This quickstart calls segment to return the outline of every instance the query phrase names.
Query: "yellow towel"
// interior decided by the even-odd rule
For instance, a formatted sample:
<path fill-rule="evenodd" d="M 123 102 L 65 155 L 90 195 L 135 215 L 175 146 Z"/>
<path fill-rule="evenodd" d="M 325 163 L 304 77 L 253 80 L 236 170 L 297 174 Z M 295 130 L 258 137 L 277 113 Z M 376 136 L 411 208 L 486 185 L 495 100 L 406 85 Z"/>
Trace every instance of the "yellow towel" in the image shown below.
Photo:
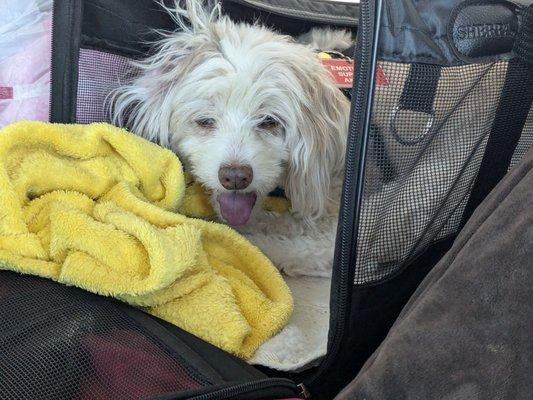
<path fill-rule="evenodd" d="M 284 326 L 292 311 L 292 300 L 289 289 L 271 262 L 255 247 L 229 227 L 212 222 L 189 218 L 176 212 L 182 204 L 191 204 L 190 199 L 184 201 L 186 185 L 180 162 L 174 154 L 143 139 L 107 124 L 63 125 L 34 122 L 20 122 L 0 130 L 0 263 L 2 268 L 48 278 L 104 295 L 116 297 L 164 319 L 225 350 L 248 359 L 260 345 Z"/>

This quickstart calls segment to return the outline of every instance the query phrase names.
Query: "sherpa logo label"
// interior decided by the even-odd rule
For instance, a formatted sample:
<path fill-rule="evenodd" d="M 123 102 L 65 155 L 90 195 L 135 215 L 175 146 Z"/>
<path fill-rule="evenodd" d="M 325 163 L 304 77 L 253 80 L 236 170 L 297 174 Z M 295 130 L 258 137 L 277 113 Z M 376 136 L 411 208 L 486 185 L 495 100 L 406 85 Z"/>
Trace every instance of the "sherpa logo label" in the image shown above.
<path fill-rule="evenodd" d="M 485 24 L 463 25 L 457 26 L 456 30 L 457 34 L 457 38 L 460 40 L 472 39 L 491 38 L 504 38 L 513 37 L 515 34 L 509 23 L 493 23 L 489 24 Z"/>

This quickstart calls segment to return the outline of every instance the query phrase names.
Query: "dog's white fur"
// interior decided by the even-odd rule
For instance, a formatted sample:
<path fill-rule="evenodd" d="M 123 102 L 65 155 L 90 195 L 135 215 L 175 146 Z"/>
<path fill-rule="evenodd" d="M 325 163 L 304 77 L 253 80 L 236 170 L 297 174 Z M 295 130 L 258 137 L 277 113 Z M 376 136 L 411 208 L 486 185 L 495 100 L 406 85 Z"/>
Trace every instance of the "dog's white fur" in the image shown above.
<path fill-rule="evenodd" d="M 297 42 L 306 44 L 316 50 L 329 51 L 333 50 L 341 52 L 350 48 L 353 44 L 353 38 L 351 32 L 346 30 L 325 28 L 314 28 L 299 36 Z"/>
<path fill-rule="evenodd" d="M 349 46 L 347 33 L 311 32 L 300 39 L 307 44 L 302 44 L 261 26 L 237 23 L 222 15 L 217 5 L 205 6 L 194 0 L 186 0 L 186 9 L 178 6 L 167 8 L 180 30 L 163 34 L 152 56 L 135 64 L 139 72 L 136 78 L 114 91 L 110 98 L 113 121 L 119 125 L 127 125 L 135 132 L 170 148 L 177 153 L 188 171 L 212 193 L 211 201 L 222 220 L 217 196 L 225 191 L 218 179 L 218 170 L 223 165 L 234 163 L 251 165 L 254 179 L 245 191 L 256 191 L 258 199 L 248 223 L 238 229 L 254 243 L 282 270 L 291 275 L 330 276 L 341 188 L 349 110 L 349 102 L 335 86 L 327 72 L 319 61 L 313 47 L 324 46 L 327 40 L 340 50 Z M 277 187 L 284 187 L 292 206 L 290 213 L 278 214 L 264 211 L 261 206 L 263 199 Z M 278 124 L 265 130 L 260 125 L 267 116 Z M 198 122 L 210 121 L 207 128 Z"/>

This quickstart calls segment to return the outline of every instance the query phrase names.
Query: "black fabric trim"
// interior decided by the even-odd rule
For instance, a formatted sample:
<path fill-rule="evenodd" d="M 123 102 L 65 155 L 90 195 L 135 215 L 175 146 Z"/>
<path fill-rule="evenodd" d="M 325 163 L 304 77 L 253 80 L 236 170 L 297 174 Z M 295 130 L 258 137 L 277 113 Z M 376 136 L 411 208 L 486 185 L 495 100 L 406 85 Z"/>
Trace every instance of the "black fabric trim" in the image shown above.
<path fill-rule="evenodd" d="M 119 0 L 111 2 L 107 0 L 84 0 L 84 6 L 82 22 L 82 47 L 104 51 L 132 58 L 137 58 L 147 55 L 150 51 L 150 43 L 158 38 L 155 30 L 172 31 L 176 29 L 175 22 L 152 0 Z M 306 32 L 314 26 L 325 26 L 344 27 L 355 32 L 357 27 L 343 24 L 340 20 L 335 23 L 322 23 L 304 19 L 300 19 L 285 15 L 279 15 L 254 7 L 246 2 L 241 3 L 228 0 L 223 0 L 223 11 L 233 19 L 239 21 L 252 22 L 256 20 L 285 34 L 297 35 Z M 358 8 L 351 4 L 349 8 L 356 16 Z"/>
<path fill-rule="evenodd" d="M 533 4 L 524 9 L 521 15 L 522 21 L 516 38 L 514 50 L 518 57 L 527 62 L 533 63 Z"/>
<path fill-rule="evenodd" d="M 466 0 L 404 0 L 400 2 L 396 0 L 385 0 L 384 14 L 381 21 L 382 33 L 379 45 L 379 60 L 395 62 L 434 64 L 444 66 L 457 66 L 466 65 L 470 62 L 461 59 L 456 53 L 448 35 L 448 23 L 453 10 Z M 516 6 L 517 15 L 529 4 L 529 0 L 501 1 Z M 504 53 L 485 58 L 481 62 L 492 62 L 513 57 L 508 53 Z M 488 0 L 484 3 L 489 3 L 493 0 Z"/>
<path fill-rule="evenodd" d="M 81 39 L 81 48 L 86 49 L 109 53 L 121 56 L 132 59 L 139 59 L 148 54 L 145 52 L 138 46 L 125 46 L 121 43 L 116 42 L 112 42 L 106 39 L 101 39 L 92 37 L 82 34 Z"/>
<path fill-rule="evenodd" d="M 272 399 L 291 398 L 299 394 L 298 388 L 294 382 L 284 379 L 265 379 L 260 381 L 247 381 L 235 382 L 223 385 L 211 386 L 195 390 L 170 394 L 155 397 L 150 400 L 193 400 L 197 399 L 216 400 L 226 399 L 237 400 L 257 400 Z"/>
<path fill-rule="evenodd" d="M 84 0 L 84 6 L 82 28 L 82 47 L 87 48 L 99 49 L 109 52 L 130 57 L 138 57 L 149 54 L 150 49 L 150 42 L 158 38 L 155 30 L 162 30 L 171 31 L 176 29 L 175 24 L 167 13 L 153 0 Z"/>
<path fill-rule="evenodd" d="M 300 20 L 337 25 L 343 25 L 349 27 L 355 27 L 358 25 L 359 5 L 354 3 L 336 3 L 324 0 L 224 0 L 224 3 L 233 3 L 237 4 L 241 7 L 246 6 L 265 12 Z"/>
<path fill-rule="evenodd" d="M 328 23 L 324 22 L 319 22 L 307 19 L 298 19 L 293 16 L 275 13 L 253 7 L 248 4 L 240 3 L 230 0 L 222 0 L 224 14 L 228 15 L 232 20 L 242 22 L 252 22 L 257 21 L 261 24 L 271 28 L 280 33 L 295 36 L 308 32 L 312 27 L 324 27 L 343 28 L 351 30 L 354 35 L 357 30 L 356 26 L 345 24 L 337 20 Z"/>
<path fill-rule="evenodd" d="M 512 157 L 519 140 L 533 100 L 533 64 L 529 64 L 519 59 L 514 59 L 509 62 L 506 78 L 500 100 L 482 161 L 462 218 L 462 225 L 464 225 L 477 207 L 508 171 Z"/>
<path fill-rule="evenodd" d="M 55 0 L 53 16 L 52 49 L 50 122 L 71 123 L 76 122 L 76 110 L 78 66 L 83 5 L 83 0 Z"/>

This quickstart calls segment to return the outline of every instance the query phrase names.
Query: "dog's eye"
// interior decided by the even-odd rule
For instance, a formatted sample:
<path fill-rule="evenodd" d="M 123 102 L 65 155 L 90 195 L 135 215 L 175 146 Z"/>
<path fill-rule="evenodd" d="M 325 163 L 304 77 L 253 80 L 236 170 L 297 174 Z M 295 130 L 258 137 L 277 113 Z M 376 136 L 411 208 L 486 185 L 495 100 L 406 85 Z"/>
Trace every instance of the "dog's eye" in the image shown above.
<path fill-rule="evenodd" d="M 211 118 L 203 118 L 195 121 L 198 126 L 205 129 L 213 129 L 215 126 L 215 120 Z"/>
<path fill-rule="evenodd" d="M 266 116 L 258 125 L 259 128 L 263 129 L 272 130 L 276 128 L 280 125 L 279 121 L 278 121 L 272 117 L 268 116 Z"/>

